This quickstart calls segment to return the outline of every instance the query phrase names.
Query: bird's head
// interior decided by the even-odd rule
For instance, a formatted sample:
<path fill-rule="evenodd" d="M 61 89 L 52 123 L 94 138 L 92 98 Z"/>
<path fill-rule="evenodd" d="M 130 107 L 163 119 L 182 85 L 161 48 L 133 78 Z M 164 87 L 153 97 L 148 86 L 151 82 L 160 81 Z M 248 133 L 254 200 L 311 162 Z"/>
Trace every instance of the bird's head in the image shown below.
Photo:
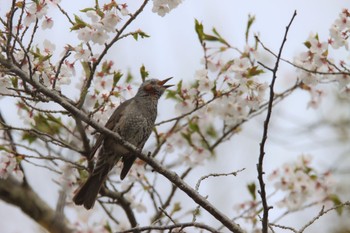
<path fill-rule="evenodd" d="M 138 90 L 137 95 L 142 96 L 153 96 L 159 98 L 161 97 L 165 90 L 166 89 L 173 86 L 174 85 L 166 85 L 164 84 L 172 78 L 172 77 L 162 80 L 154 79 L 151 79 L 145 80 L 141 85 Z"/>

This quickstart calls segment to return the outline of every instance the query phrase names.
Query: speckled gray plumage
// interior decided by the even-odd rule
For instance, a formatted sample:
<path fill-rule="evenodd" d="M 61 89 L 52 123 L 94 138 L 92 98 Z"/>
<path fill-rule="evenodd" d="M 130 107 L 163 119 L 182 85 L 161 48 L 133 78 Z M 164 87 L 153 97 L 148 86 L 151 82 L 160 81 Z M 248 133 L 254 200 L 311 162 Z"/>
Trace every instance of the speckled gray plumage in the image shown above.
<path fill-rule="evenodd" d="M 160 81 L 155 79 L 151 79 L 144 82 L 140 87 L 136 95 L 132 98 L 122 103 L 114 112 L 106 123 L 106 127 L 120 134 L 122 138 L 140 149 L 142 149 L 152 132 L 157 115 L 157 107 L 158 101 L 166 88 L 171 87 L 163 84 L 170 79 Z M 93 147 L 91 153 L 91 159 L 94 155 L 100 146 L 101 147 L 96 164 L 93 171 L 84 185 L 83 184 L 73 198 L 74 203 L 78 205 L 83 205 L 88 209 L 92 208 L 99 191 L 109 172 L 120 159 L 122 159 L 123 165 L 122 171 L 120 177 L 124 179 L 137 156 L 130 152 L 119 143 L 112 139 L 101 134 Z"/>

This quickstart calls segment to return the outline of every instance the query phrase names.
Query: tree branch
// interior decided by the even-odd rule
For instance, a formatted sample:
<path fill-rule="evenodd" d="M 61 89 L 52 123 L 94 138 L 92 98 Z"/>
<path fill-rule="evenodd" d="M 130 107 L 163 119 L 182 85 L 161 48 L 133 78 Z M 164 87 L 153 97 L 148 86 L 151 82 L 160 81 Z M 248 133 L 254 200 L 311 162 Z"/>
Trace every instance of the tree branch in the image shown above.
<path fill-rule="evenodd" d="M 178 228 L 182 230 L 182 229 L 190 227 L 198 228 L 206 230 L 213 233 L 220 233 L 217 230 L 207 225 L 200 223 L 191 222 L 189 223 L 181 223 L 172 225 L 162 226 L 154 226 L 138 227 L 122 231 L 116 233 L 125 233 L 132 232 L 136 231 L 136 230 L 141 232 L 142 231 L 157 230 L 162 231 L 169 230 L 169 232 L 174 232 L 172 231 Z M 175 232 L 182 232 L 184 231 L 173 231 Z"/>
<path fill-rule="evenodd" d="M 64 218 L 62 220 L 57 218 L 56 217 L 56 212 L 46 203 L 32 190 L 30 186 L 22 184 L 11 176 L 5 180 L 0 178 L 0 198 L 6 202 L 13 205 L 18 206 L 22 211 L 39 224 L 51 233 L 71 233 L 74 231 L 68 227 L 68 220 Z"/>
<path fill-rule="evenodd" d="M 265 146 L 267 139 L 268 130 L 270 119 L 272 114 L 272 110 L 275 92 L 274 94 L 274 87 L 277 76 L 277 73 L 282 52 L 285 43 L 287 39 L 287 35 L 290 27 L 297 13 L 295 11 L 286 29 L 282 43 L 280 47 L 279 51 L 273 71 L 273 75 L 272 80 L 270 86 L 270 93 L 267 112 L 266 118 L 264 122 L 263 134 L 262 139 L 260 143 L 260 152 L 258 164 L 257 163 L 258 178 L 260 189 L 259 193 L 261 198 L 263 207 L 262 228 L 262 233 L 268 233 L 268 229 L 269 221 L 268 217 L 269 211 L 272 207 L 268 205 L 266 195 L 265 185 L 263 175 L 264 175 L 263 166 L 264 159 L 265 153 Z"/>

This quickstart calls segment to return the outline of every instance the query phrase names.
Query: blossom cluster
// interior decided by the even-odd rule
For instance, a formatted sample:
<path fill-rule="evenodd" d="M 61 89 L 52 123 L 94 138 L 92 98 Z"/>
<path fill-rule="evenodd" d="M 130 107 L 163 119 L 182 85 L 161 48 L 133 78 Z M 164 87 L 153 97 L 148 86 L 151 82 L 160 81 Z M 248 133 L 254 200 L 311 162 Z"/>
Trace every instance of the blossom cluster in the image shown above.
<path fill-rule="evenodd" d="M 215 51 L 204 60 L 205 69 L 196 70 L 192 83 L 179 83 L 177 90 L 167 95 L 177 101 L 175 108 L 180 116 L 188 121 L 188 126 L 175 133 L 167 136 L 167 148 L 169 152 L 173 152 L 173 148 L 183 148 L 183 151 L 177 154 L 183 155 L 178 160 L 185 161 L 189 164 L 199 164 L 206 160 L 213 152 L 211 145 L 220 137 L 222 130 L 229 129 L 233 129 L 239 124 L 248 118 L 251 113 L 259 109 L 264 100 L 268 84 L 260 80 L 258 77 L 262 72 L 255 64 L 256 50 L 248 46 L 239 56 L 227 61 L 222 59 L 219 52 Z M 219 130 L 218 123 L 222 124 Z"/>
<path fill-rule="evenodd" d="M 179 5 L 182 1 L 183 0 L 153 0 L 153 6 L 152 10 L 155 14 L 156 13 L 161 16 L 164 16 Z"/>
<path fill-rule="evenodd" d="M 296 210 L 300 208 L 305 204 L 317 201 L 324 201 L 329 200 L 329 198 L 334 192 L 334 181 L 331 172 L 327 171 L 322 173 L 311 167 L 312 158 L 308 155 L 301 155 L 296 162 L 284 164 L 282 167 L 275 170 L 269 175 L 269 180 L 274 183 L 274 187 L 276 191 L 282 191 L 284 197 L 276 204 L 281 208 L 286 208 L 289 210 Z"/>
<path fill-rule="evenodd" d="M 42 25 L 42 29 L 49 29 L 53 27 L 54 22 L 52 18 L 47 16 L 47 13 L 49 8 L 49 4 L 53 5 L 54 6 L 60 3 L 61 0 L 40 0 L 38 1 L 33 1 L 26 5 L 26 11 L 25 16 L 23 22 L 25 27 L 29 27 L 30 25 L 34 23 L 38 20 L 42 20 L 41 27 Z"/>
<path fill-rule="evenodd" d="M 306 90 L 311 94 L 311 99 L 308 106 L 315 108 L 318 107 L 324 93 L 324 91 L 319 88 L 318 84 L 326 82 L 335 81 L 338 83 L 340 93 L 345 96 L 350 97 L 350 76 L 348 70 L 344 61 L 335 62 L 329 55 L 329 51 L 331 48 L 336 49 L 344 48 L 345 50 L 349 50 L 348 41 L 350 34 L 350 14 L 348 9 L 344 9 L 339 15 L 339 18 L 335 20 L 330 29 L 330 36 L 328 41 L 322 41 L 317 34 L 311 34 L 304 44 L 308 50 L 300 54 L 294 59 L 294 63 L 297 69 L 298 78 L 302 81 L 303 85 L 301 87 Z"/>
<path fill-rule="evenodd" d="M 332 25 L 330 29 L 330 35 L 329 44 L 335 49 L 337 49 L 343 47 L 347 50 L 349 50 L 348 41 L 350 34 L 350 13 L 348 9 L 343 9 L 343 10 L 339 15 L 339 16 Z"/>
<path fill-rule="evenodd" d="M 5 179 L 8 178 L 9 175 L 15 175 L 13 176 L 21 180 L 23 177 L 24 176 L 22 171 L 20 168 L 15 156 L 12 154 L 2 151 L 0 153 L 0 177 L 1 179 Z"/>
<path fill-rule="evenodd" d="M 92 42 L 97 44 L 102 45 L 110 38 L 109 34 L 115 32 L 117 24 L 122 20 L 119 14 L 125 15 L 129 14 L 126 8 L 121 8 L 124 10 L 118 10 L 120 9 L 117 4 L 113 2 L 115 4 L 110 4 L 101 11 L 93 9 L 87 11 L 85 14 L 90 20 L 89 24 L 77 16 L 75 18 L 76 21 L 74 27 L 73 25 L 72 30 L 77 30 L 78 36 L 79 39 L 84 42 L 88 42 L 92 41 Z"/>

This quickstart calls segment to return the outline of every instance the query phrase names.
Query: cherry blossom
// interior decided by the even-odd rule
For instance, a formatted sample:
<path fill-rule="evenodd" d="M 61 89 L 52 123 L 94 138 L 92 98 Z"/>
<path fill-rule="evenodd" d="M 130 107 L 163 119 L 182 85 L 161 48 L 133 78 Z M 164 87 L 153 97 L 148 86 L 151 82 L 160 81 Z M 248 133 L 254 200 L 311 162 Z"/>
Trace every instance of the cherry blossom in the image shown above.
<path fill-rule="evenodd" d="M 214 83 L 210 80 L 209 80 L 207 76 L 208 72 L 207 70 L 197 70 L 195 75 L 195 79 L 198 80 L 198 91 L 202 93 L 203 92 L 209 92 L 214 87 Z"/>
<path fill-rule="evenodd" d="M 120 5 L 121 7 L 120 12 L 122 15 L 123 16 L 127 16 L 129 14 L 128 5 L 126 4 L 122 4 Z"/>
<path fill-rule="evenodd" d="M 350 35 L 350 15 L 348 9 L 344 9 L 339 15 L 339 18 L 335 20 L 329 31 L 330 31 L 330 35 L 329 44 L 335 49 L 340 49 L 338 48 L 343 47 L 347 50 L 349 49 L 348 44 L 348 39 Z"/>
<path fill-rule="evenodd" d="M 168 13 L 173 9 L 177 7 L 182 1 L 183 0 L 153 0 L 153 5 L 152 12 L 156 13 L 161 16 L 163 17 L 164 16 Z"/>
<path fill-rule="evenodd" d="M 44 49 L 45 54 L 48 55 L 52 54 L 55 50 L 56 49 L 56 45 L 50 42 L 49 40 L 45 39 L 43 43 Z"/>
<path fill-rule="evenodd" d="M 109 32 L 113 32 L 115 29 L 116 25 L 120 22 L 121 18 L 115 13 L 111 11 L 107 11 L 109 12 L 106 12 L 101 22 L 104 25 L 104 29 Z"/>
<path fill-rule="evenodd" d="M 43 30 L 47 29 L 51 29 L 52 28 L 54 23 L 52 19 L 52 18 L 45 16 L 45 18 L 42 22 L 42 28 Z"/>
<path fill-rule="evenodd" d="M 13 154 L 7 153 L 3 151 L 1 151 L 0 154 L 0 178 L 3 179 L 7 179 L 9 175 L 13 174 L 16 178 L 20 179 L 23 179 L 23 173 L 20 169 L 15 157 Z"/>
<path fill-rule="evenodd" d="M 91 55 L 89 50 L 88 49 L 84 49 L 82 44 L 77 46 L 74 49 L 75 53 L 74 58 L 77 60 L 86 61 L 84 62 L 88 61 Z"/>
<path fill-rule="evenodd" d="M 276 203 L 281 208 L 286 208 L 290 210 L 294 210 L 299 208 L 303 205 L 313 201 L 325 201 L 335 190 L 333 189 L 334 185 L 330 172 L 320 173 L 311 167 L 311 155 L 301 155 L 296 162 L 284 164 L 281 169 L 274 170 L 269 176 L 269 180 L 274 183 L 275 189 L 284 193 L 286 195 Z"/>

